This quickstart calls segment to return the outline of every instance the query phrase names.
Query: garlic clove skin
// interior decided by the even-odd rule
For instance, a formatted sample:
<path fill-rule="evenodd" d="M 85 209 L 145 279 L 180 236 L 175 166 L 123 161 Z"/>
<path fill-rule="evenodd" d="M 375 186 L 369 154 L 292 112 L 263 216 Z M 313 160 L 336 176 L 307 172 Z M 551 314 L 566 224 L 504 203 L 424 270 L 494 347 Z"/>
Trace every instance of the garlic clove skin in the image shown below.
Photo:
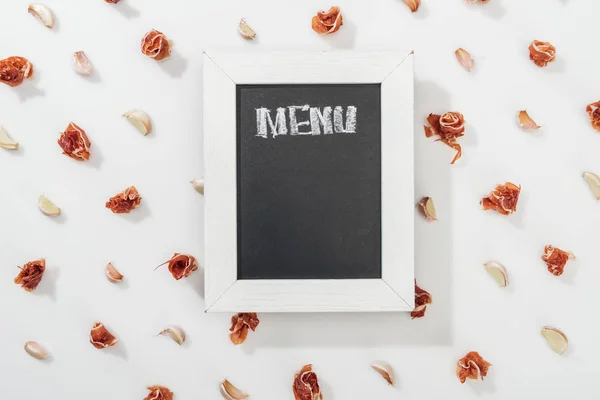
<path fill-rule="evenodd" d="M 40 210 L 43 214 L 47 216 L 54 217 L 59 216 L 61 213 L 61 209 L 58 207 L 43 195 L 41 195 L 38 200 L 38 206 Z"/>
<path fill-rule="evenodd" d="M 157 335 L 170 336 L 178 345 L 182 345 L 184 343 L 185 339 L 185 334 L 182 329 L 181 329 L 177 327 L 171 326 L 166 329 L 158 333 Z"/>
<path fill-rule="evenodd" d="M 110 262 L 106 265 L 105 272 L 107 277 L 109 281 L 113 283 L 117 283 L 122 281 L 124 277 L 121 273 L 118 272 L 111 262 Z"/>
<path fill-rule="evenodd" d="M 1 147 L 8 150 L 17 150 L 19 146 L 18 142 L 14 141 L 4 129 L 0 125 L 0 147 Z"/>
<path fill-rule="evenodd" d="M 199 193 L 203 195 L 204 195 L 204 179 L 202 178 L 195 179 L 197 178 L 193 179 L 189 182 L 191 183 L 193 188 Z"/>
<path fill-rule="evenodd" d="M 41 4 L 31 4 L 28 8 L 28 12 L 34 16 L 48 28 L 52 28 L 54 24 L 54 16 L 49 8 Z"/>
<path fill-rule="evenodd" d="M 227 400 L 241 400 L 246 399 L 250 395 L 245 392 L 237 388 L 226 379 L 221 383 L 221 390 L 223 397 Z"/>
<path fill-rule="evenodd" d="M 152 125 L 148 114 L 140 110 L 134 109 L 123 114 L 122 116 L 126 118 L 139 132 L 145 136 L 152 131 Z"/>
<path fill-rule="evenodd" d="M 566 335 L 561 331 L 555 328 L 546 326 L 542 329 L 541 334 L 546 340 L 551 349 L 555 352 L 559 354 L 563 354 L 567 350 L 568 346 L 568 339 Z"/>
<path fill-rule="evenodd" d="M 597 200 L 600 200 L 600 177 L 594 173 L 586 171 L 581 175 L 588 184 L 592 193 Z M 1 141 L 1 131 L 0 133 L 0 143 Z"/>
<path fill-rule="evenodd" d="M 74 53 L 73 60 L 73 68 L 78 74 L 87 76 L 92 74 L 93 70 L 90 62 L 88 58 L 83 51 L 78 51 Z"/>
<path fill-rule="evenodd" d="M 37 342 L 29 341 L 27 343 L 26 341 L 24 348 L 27 353 L 34 358 L 38 359 L 39 360 L 43 360 L 49 357 L 49 353 L 39 344 Z"/>
<path fill-rule="evenodd" d="M 474 64 L 473 60 L 469 52 L 463 48 L 459 48 L 455 51 L 455 55 L 460 64 L 469 72 L 473 71 Z"/>
<path fill-rule="evenodd" d="M 430 197 L 423 197 L 418 204 L 419 208 L 421 212 L 426 218 L 429 221 L 433 221 L 437 220 L 436 212 L 435 207 L 433 201 Z"/>
<path fill-rule="evenodd" d="M 408 6 L 412 13 L 415 13 L 418 9 L 420 5 L 421 0 L 404 0 L 404 3 Z"/>
<path fill-rule="evenodd" d="M 493 261 L 489 261 L 484 264 L 485 269 L 488 273 L 496 282 L 500 287 L 506 287 L 508 283 L 508 278 L 506 268 L 501 264 L 497 262 Z"/>
<path fill-rule="evenodd" d="M 536 123 L 528 114 L 526 110 L 520 110 L 517 116 L 519 124 L 523 130 L 537 130 L 541 128 L 541 126 Z"/>
<path fill-rule="evenodd" d="M 255 39 L 256 36 L 256 32 L 246 23 L 245 19 L 241 19 L 239 25 L 239 33 L 246 39 Z"/>
<path fill-rule="evenodd" d="M 382 361 L 376 361 L 371 364 L 372 369 L 379 373 L 387 382 L 389 385 L 394 386 L 395 384 L 395 377 L 393 369 L 390 364 Z"/>

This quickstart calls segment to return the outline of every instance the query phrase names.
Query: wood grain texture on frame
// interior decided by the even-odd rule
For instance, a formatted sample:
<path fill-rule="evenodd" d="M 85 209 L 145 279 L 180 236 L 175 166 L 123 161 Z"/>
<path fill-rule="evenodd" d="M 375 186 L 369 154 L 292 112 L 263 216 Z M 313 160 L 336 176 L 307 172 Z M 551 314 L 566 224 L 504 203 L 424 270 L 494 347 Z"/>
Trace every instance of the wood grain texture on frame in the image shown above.
<path fill-rule="evenodd" d="M 235 135 L 236 131 L 235 114 L 236 103 L 235 96 L 235 84 L 205 53 L 203 69 L 204 98 L 205 200 L 205 265 L 211 267 L 205 268 L 205 304 L 212 304 L 237 280 L 237 261 L 235 229 L 236 225 L 236 210 Z"/>
<path fill-rule="evenodd" d="M 347 52 L 343 51 L 325 52 L 286 51 L 233 53 L 228 52 L 208 51 L 210 58 L 237 84 L 272 84 L 333 83 L 337 84 L 346 83 L 382 83 L 388 76 L 407 56 L 407 52 L 391 51 Z"/>
<path fill-rule="evenodd" d="M 205 196 L 205 311 L 210 312 L 323 312 L 346 311 L 411 311 L 414 306 L 414 195 L 413 105 L 414 101 L 412 52 L 390 51 L 350 52 L 304 52 L 234 53 L 206 51 L 204 55 L 204 88 Z M 322 280 L 237 280 L 236 171 L 236 84 L 299 84 L 323 83 L 381 83 L 382 156 L 382 279 Z"/>

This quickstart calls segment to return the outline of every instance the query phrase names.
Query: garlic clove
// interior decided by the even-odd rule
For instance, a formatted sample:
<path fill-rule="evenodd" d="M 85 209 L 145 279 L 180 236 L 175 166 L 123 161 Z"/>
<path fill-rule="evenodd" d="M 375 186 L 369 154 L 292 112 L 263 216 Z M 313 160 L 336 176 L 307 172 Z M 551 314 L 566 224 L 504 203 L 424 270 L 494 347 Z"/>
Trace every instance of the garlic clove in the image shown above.
<path fill-rule="evenodd" d="M 228 400 L 241 400 L 249 397 L 249 394 L 237 388 L 226 379 L 221 383 L 221 392 L 224 398 Z"/>
<path fill-rule="evenodd" d="M 116 270 L 111 261 L 106 265 L 105 272 L 107 277 L 111 282 L 116 283 L 122 281 L 124 276 Z"/>
<path fill-rule="evenodd" d="M 434 206 L 433 200 L 429 197 L 423 197 L 419 203 L 418 204 L 419 208 L 421 212 L 426 218 L 427 220 L 432 221 L 437 220 L 435 207 Z"/>
<path fill-rule="evenodd" d="M 379 373 L 388 383 L 389 385 L 394 386 L 395 384 L 395 378 L 393 368 L 388 363 L 381 361 L 376 361 L 371 364 L 372 369 Z"/>
<path fill-rule="evenodd" d="M 185 340 L 185 333 L 180 328 L 172 326 L 171 326 L 166 329 L 162 331 L 157 334 L 158 335 L 170 336 L 177 344 L 182 345 Z"/>
<path fill-rule="evenodd" d="M 61 209 L 58 207 L 43 195 L 41 195 L 38 200 L 38 206 L 40 210 L 44 215 L 53 217 L 58 216 L 61 214 Z"/>
<path fill-rule="evenodd" d="M 122 115 L 141 133 L 145 136 L 150 133 L 152 129 L 152 125 L 148 114 L 143 111 L 135 109 L 127 112 Z"/>
<path fill-rule="evenodd" d="M 521 110 L 518 114 L 518 121 L 521 127 L 525 130 L 537 130 L 537 129 L 541 128 L 528 114 L 526 110 Z"/>
<path fill-rule="evenodd" d="M 582 175 L 584 179 L 588 184 L 594 196 L 597 200 L 600 200 L 600 177 L 594 173 L 585 171 Z M 0 140 L 1 142 L 1 138 L 0 136 Z"/>
<path fill-rule="evenodd" d="M 25 344 L 24 348 L 27 353 L 31 356 L 39 360 L 43 360 L 47 358 L 48 358 L 49 354 L 41 345 L 36 342 L 31 341 L 27 341 Z"/>
<path fill-rule="evenodd" d="M 0 147 L 10 150 L 14 150 L 18 149 L 19 144 L 11 138 L 7 132 L 0 125 Z"/>
<path fill-rule="evenodd" d="M 90 62 L 88 58 L 83 51 L 78 51 L 74 53 L 73 60 L 73 67 L 75 71 L 81 75 L 91 75 L 93 70 Z"/>
<path fill-rule="evenodd" d="M 473 68 L 474 64 L 473 60 L 469 52 L 462 48 L 459 48 L 455 51 L 455 55 L 460 64 L 468 71 L 471 72 Z"/>
<path fill-rule="evenodd" d="M 500 287 L 506 287 L 508 283 L 508 278 L 506 268 L 501 264 L 497 262 L 493 261 L 489 261 L 484 264 L 485 268 L 488 273 L 496 282 Z"/>
<path fill-rule="evenodd" d="M 256 32 L 246 23 L 245 19 L 241 19 L 239 25 L 239 33 L 246 39 L 254 39 L 256 36 Z"/>
<path fill-rule="evenodd" d="M 54 16 L 49 8 L 41 4 L 31 4 L 28 8 L 28 12 L 34 16 L 48 28 L 52 28 L 54 24 Z"/>
<path fill-rule="evenodd" d="M 549 327 L 547 326 L 542 329 L 541 334 L 546 340 L 551 349 L 555 352 L 559 354 L 563 353 L 567 350 L 568 346 L 568 339 L 566 335 L 561 331 L 555 328 Z"/>
<path fill-rule="evenodd" d="M 197 178 L 193 179 L 189 182 L 191 183 L 193 188 L 199 193 L 203 195 L 204 195 L 204 179 L 202 178 L 195 179 Z"/>
<path fill-rule="evenodd" d="M 418 9 L 420 5 L 421 0 L 404 0 L 404 3 L 408 6 L 412 13 L 416 12 Z"/>

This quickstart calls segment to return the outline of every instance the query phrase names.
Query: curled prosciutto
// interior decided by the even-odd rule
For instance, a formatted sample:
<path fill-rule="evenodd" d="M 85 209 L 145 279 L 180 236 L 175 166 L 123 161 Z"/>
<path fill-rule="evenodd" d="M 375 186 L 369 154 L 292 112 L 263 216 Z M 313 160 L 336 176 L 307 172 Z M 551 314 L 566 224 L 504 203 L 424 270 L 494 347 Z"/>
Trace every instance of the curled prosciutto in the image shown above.
<path fill-rule="evenodd" d="M 503 215 L 509 215 L 516 211 L 516 209 L 521 187 L 507 181 L 504 185 L 497 185 L 495 189 L 487 196 L 482 199 L 480 203 L 484 210 L 494 210 Z"/>
<path fill-rule="evenodd" d="M 115 345 L 119 340 L 111 334 L 104 326 L 101 322 L 96 322 L 93 326 L 90 332 L 90 343 L 98 349 L 101 349 Z"/>
<path fill-rule="evenodd" d="M 415 309 L 411 313 L 411 317 L 412 319 L 424 317 L 427 305 L 432 303 L 432 297 L 430 293 L 420 288 L 415 281 Z"/>
<path fill-rule="evenodd" d="M 190 275 L 190 273 L 198 269 L 198 264 L 196 260 L 193 256 L 185 254 L 175 253 L 172 258 L 156 267 L 155 270 L 164 265 L 168 264 L 169 271 L 175 279 L 175 280 L 179 280 Z"/>
<path fill-rule="evenodd" d="M 170 56 L 172 44 L 162 32 L 156 30 L 152 30 L 146 34 L 143 38 L 141 42 L 141 49 L 142 53 L 148 57 L 152 58 L 157 61 L 164 60 Z"/>
<path fill-rule="evenodd" d="M 590 120 L 592 126 L 595 130 L 600 131 L 600 101 L 598 101 L 587 105 L 586 110 L 589 116 Z"/>
<path fill-rule="evenodd" d="M 542 256 L 542 260 L 547 264 L 548 271 L 555 276 L 560 276 L 564 272 L 564 268 L 568 260 L 574 260 L 575 258 L 574 254 L 569 251 L 565 251 L 547 244 L 545 247 L 545 252 Z"/>
<path fill-rule="evenodd" d="M 231 317 L 230 340 L 236 345 L 242 344 L 246 339 L 250 330 L 255 331 L 260 322 L 257 316 L 257 313 L 239 313 Z"/>
<path fill-rule="evenodd" d="M 318 377 L 312 370 L 312 365 L 309 364 L 302 367 L 300 371 L 296 373 L 293 384 L 293 391 L 295 400 L 319 400 L 323 399 L 318 382 Z"/>
<path fill-rule="evenodd" d="M 483 380 L 487 373 L 490 366 L 492 365 L 481 357 L 478 352 L 472 351 L 459 360 L 456 367 L 456 374 L 462 384 L 467 380 L 465 379 Z"/>
<path fill-rule="evenodd" d="M 173 392 L 172 392 L 167 388 L 162 386 L 156 385 L 155 386 L 151 386 L 146 389 L 150 390 L 148 396 L 143 400 L 172 400 L 173 398 Z"/>
<path fill-rule="evenodd" d="M 457 142 L 457 138 L 464 136 L 465 124 L 464 116 L 458 112 L 447 112 L 441 115 L 431 114 L 427 117 L 428 126 L 424 126 L 426 138 L 436 135 L 440 138 L 436 140 L 442 142 L 457 151 L 455 156 L 451 163 L 452 165 L 461 157 L 462 153 L 461 147 Z"/>
<path fill-rule="evenodd" d="M 22 267 L 17 267 L 21 269 L 18 275 L 14 280 L 14 283 L 21 285 L 22 288 L 27 291 L 34 291 L 41 281 L 46 267 L 45 259 L 40 259 L 34 261 L 28 262 Z"/>
<path fill-rule="evenodd" d="M 142 199 L 137 190 L 135 186 L 131 186 L 126 189 L 120 193 L 112 197 L 106 202 L 105 207 L 109 209 L 114 213 L 128 213 L 132 210 L 136 208 L 140 205 Z"/>
<path fill-rule="evenodd" d="M 85 161 L 89 160 L 90 154 L 89 150 L 91 146 L 91 143 L 84 130 L 74 123 L 72 121 L 68 126 L 65 131 L 61 133 L 57 142 L 63 150 L 63 154 L 77 161 Z"/>
<path fill-rule="evenodd" d="M 119 3 L 122 0 L 105 0 L 105 2 L 115 4 Z"/>
<path fill-rule="evenodd" d="M 33 66 L 25 57 L 13 56 L 0 60 L 0 82 L 8 85 L 12 87 L 20 86 L 24 79 L 29 79 L 33 73 Z"/>
<path fill-rule="evenodd" d="M 328 11 L 319 11 L 312 19 L 312 29 L 319 34 L 330 34 L 336 32 L 343 24 L 343 20 L 342 13 L 340 7 L 336 6 L 332 6 Z"/>
<path fill-rule="evenodd" d="M 539 67 L 545 67 L 549 63 L 554 61 L 556 54 L 556 50 L 552 43 L 535 40 L 529 46 L 530 55 L 530 59 Z"/>

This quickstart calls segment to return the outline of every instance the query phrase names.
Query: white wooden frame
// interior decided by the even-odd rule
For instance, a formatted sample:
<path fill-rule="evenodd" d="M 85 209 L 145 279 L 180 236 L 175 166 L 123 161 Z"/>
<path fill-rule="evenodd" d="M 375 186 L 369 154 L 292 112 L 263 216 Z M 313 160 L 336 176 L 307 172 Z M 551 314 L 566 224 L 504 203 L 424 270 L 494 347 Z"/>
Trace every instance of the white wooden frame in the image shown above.
<path fill-rule="evenodd" d="M 413 53 L 396 51 L 351 52 L 246 52 L 242 53 L 207 51 L 203 54 L 204 113 L 205 199 L 205 306 L 206 312 L 317 312 L 340 311 L 411 311 L 414 307 L 414 223 L 413 108 L 414 98 L 413 75 Z M 303 84 L 381 83 L 382 229 L 382 279 L 302 280 L 237 280 L 237 271 L 236 92 L 236 84 Z"/>

